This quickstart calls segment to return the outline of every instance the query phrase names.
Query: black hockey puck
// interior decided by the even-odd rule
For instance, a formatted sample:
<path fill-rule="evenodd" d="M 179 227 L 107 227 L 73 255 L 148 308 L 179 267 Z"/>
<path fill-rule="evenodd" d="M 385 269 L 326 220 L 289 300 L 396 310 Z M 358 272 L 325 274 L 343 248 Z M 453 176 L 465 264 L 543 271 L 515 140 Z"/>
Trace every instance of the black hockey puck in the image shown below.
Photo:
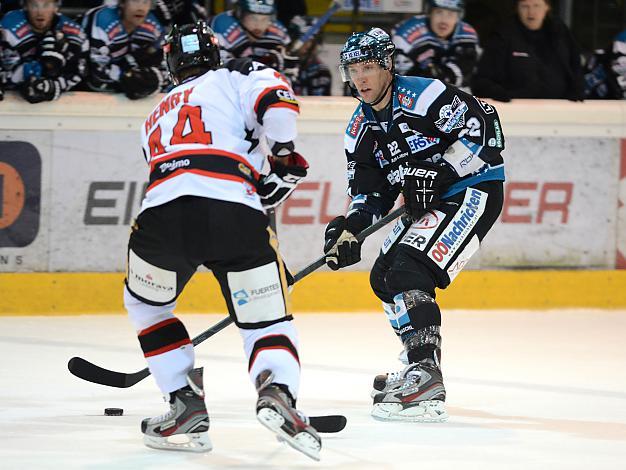
<path fill-rule="evenodd" d="M 105 408 L 104 413 L 104 415 L 109 416 L 122 416 L 123 414 L 123 409 L 119 408 Z"/>

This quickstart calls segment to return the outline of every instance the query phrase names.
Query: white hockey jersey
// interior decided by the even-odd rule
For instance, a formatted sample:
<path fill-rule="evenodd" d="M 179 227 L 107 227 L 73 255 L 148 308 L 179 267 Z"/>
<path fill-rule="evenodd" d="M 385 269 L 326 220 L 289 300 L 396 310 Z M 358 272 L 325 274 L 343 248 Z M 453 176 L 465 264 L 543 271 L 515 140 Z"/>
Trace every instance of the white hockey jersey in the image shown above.
<path fill-rule="evenodd" d="M 267 154 L 267 145 L 260 145 L 266 138 L 278 142 L 288 142 L 296 139 L 296 119 L 299 107 L 290 86 L 278 72 L 248 59 L 230 61 L 227 67 L 212 71 L 179 85 L 167 94 L 145 121 L 142 130 L 142 147 L 150 168 L 150 178 L 141 210 L 160 205 L 185 195 L 191 195 L 245 204 L 259 210 L 263 209 L 256 191 L 256 185 Z"/>

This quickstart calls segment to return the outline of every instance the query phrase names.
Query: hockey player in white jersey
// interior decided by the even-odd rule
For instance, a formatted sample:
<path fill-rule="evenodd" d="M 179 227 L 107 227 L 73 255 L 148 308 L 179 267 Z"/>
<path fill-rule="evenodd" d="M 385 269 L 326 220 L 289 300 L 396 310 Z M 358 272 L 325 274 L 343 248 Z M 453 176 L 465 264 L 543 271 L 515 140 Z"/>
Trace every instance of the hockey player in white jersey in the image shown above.
<path fill-rule="evenodd" d="M 243 341 L 250 377 L 258 389 L 257 419 L 294 448 L 317 460 L 322 442 L 303 414 L 295 409 L 300 373 L 297 334 L 288 308 L 286 272 L 264 209 L 284 201 L 307 171 L 306 159 L 294 151 L 298 105 L 287 82 L 276 71 L 247 59 L 235 60 L 222 68 L 217 37 L 205 22 L 173 28 L 165 43 L 165 56 L 175 88 L 154 108 L 142 127 L 143 150 L 150 169 L 149 185 L 129 241 L 125 304 L 151 372 L 162 392 L 169 397 L 170 411 L 161 416 L 142 421 L 145 444 L 153 448 L 210 451 L 209 418 L 205 405 L 201 368 L 194 368 L 194 349 L 183 323 L 172 314 L 179 295 L 200 264 L 210 268 L 219 282 L 229 313 L 240 330 Z M 258 143 L 264 139 L 271 150 L 271 174 L 260 174 L 266 155 Z"/>

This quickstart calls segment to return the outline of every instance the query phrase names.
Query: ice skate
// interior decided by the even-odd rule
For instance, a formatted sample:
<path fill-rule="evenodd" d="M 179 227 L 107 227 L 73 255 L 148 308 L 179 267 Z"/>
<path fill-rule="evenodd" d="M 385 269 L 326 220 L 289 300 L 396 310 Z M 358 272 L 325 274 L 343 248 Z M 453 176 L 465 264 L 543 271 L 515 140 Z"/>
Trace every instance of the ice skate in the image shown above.
<path fill-rule="evenodd" d="M 295 409 L 293 400 L 286 387 L 273 383 L 273 374 L 269 371 L 264 371 L 257 377 L 257 388 L 259 395 L 257 403 L 257 418 L 261 424 L 276 434 L 280 440 L 284 441 L 290 446 L 315 460 L 320 461 L 321 440 L 314 428 L 310 425 L 307 417 L 301 412 Z"/>
<path fill-rule="evenodd" d="M 411 364 L 401 371 L 377 376 L 374 381 L 372 416 L 377 419 L 384 420 L 422 422 L 442 422 L 448 419 L 448 415 L 445 409 L 445 398 L 446 394 L 441 372 L 433 360 L 425 359 L 419 362 Z"/>
<path fill-rule="evenodd" d="M 170 394 L 170 410 L 161 416 L 143 419 L 141 429 L 144 434 L 144 442 L 146 446 L 157 449 L 176 450 L 195 452 L 206 452 L 212 450 L 212 445 L 208 435 L 209 419 L 204 400 L 204 392 L 202 382 L 203 368 L 191 370 L 187 377 L 188 386 L 175 391 Z"/>

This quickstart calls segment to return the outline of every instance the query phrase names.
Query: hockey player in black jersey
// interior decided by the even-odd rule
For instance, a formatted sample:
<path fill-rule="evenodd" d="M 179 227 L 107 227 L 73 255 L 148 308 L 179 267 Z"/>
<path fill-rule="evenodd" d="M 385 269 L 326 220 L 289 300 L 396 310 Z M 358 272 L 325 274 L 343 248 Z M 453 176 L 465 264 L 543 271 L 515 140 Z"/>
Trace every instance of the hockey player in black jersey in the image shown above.
<path fill-rule="evenodd" d="M 447 287 L 477 250 L 501 211 L 503 199 L 504 166 L 501 153 L 504 148 L 504 138 L 498 114 L 492 106 L 454 87 L 435 79 L 394 75 L 394 45 L 386 31 L 373 28 L 364 33 L 354 33 L 342 48 L 340 72 L 360 102 L 347 127 L 344 138 L 347 161 L 348 192 L 352 199 L 346 215 L 337 217 L 328 224 L 325 235 L 326 263 L 333 271 L 356 263 L 360 260 L 360 246 L 354 235 L 388 212 L 402 192 L 406 207 L 406 215 L 399 219 L 384 242 L 370 275 L 371 287 L 380 299 L 392 327 L 404 346 L 408 365 L 403 371 L 375 377 L 373 417 L 384 420 L 441 421 L 448 419 L 444 404 L 446 395 L 441 372 L 441 312 L 435 300 L 435 289 Z"/>

